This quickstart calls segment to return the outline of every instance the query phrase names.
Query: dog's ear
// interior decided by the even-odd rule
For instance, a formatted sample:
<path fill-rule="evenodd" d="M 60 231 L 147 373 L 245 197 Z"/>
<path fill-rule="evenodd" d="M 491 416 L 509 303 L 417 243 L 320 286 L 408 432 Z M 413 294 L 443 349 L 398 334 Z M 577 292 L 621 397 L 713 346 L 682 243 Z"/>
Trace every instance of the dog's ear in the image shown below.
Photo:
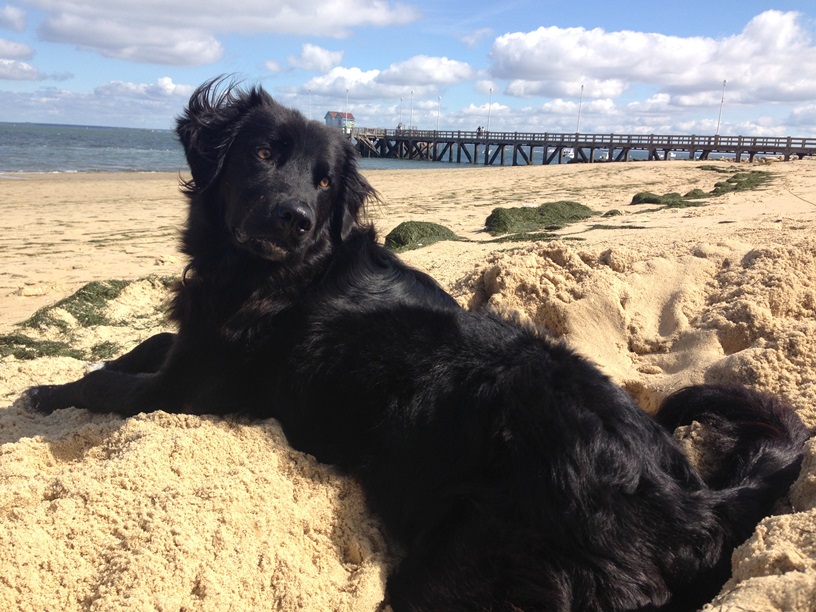
<path fill-rule="evenodd" d="M 366 202 L 370 199 L 379 199 L 377 192 L 359 172 L 353 159 L 349 156 L 342 179 L 343 190 L 334 211 L 334 216 L 332 223 L 334 236 L 341 241 L 346 239 L 353 229 L 362 226 L 364 220 Z"/>
<path fill-rule="evenodd" d="M 261 104 L 268 95 L 261 89 L 252 89 L 246 92 L 238 90 L 235 82 L 223 77 L 219 77 L 203 84 L 193 93 L 184 112 L 176 121 L 176 133 L 183 147 L 192 175 L 192 180 L 184 185 L 187 191 L 193 193 L 201 191 L 210 185 L 219 175 L 228 151 L 235 137 L 242 116 L 253 107 Z"/>

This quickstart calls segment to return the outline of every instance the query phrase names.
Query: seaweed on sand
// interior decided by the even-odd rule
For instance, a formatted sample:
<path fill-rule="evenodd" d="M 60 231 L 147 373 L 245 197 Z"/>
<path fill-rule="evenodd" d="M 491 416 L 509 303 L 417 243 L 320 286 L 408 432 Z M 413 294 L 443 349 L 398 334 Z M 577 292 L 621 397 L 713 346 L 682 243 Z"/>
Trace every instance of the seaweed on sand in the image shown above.
<path fill-rule="evenodd" d="M 661 209 L 670 208 L 681 208 L 706 206 L 706 199 L 732 192 L 753 190 L 761 187 L 773 179 L 773 175 L 766 171 L 738 171 L 723 181 L 715 183 L 714 187 L 709 193 L 698 188 L 694 189 L 683 195 L 675 192 L 662 195 L 658 195 L 651 192 L 640 192 L 634 195 L 630 205 L 649 204 L 657 204 L 662 205 Z M 700 169 L 723 173 L 729 171 L 713 166 L 700 166 Z M 654 210 L 641 212 L 649 212 Z"/>
<path fill-rule="evenodd" d="M 460 238 L 447 227 L 435 223 L 416 221 L 405 221 L 394 228 L 385 238 L 384 246 L 395 252 L 401 252 L 414 249 L 444 240 L 456 241 Z"/>
<path fill-rule="evenodd" d="M 597 213 L 586 206 L 574 201 L 557 201 L 543 204 L 537 207 L 495 208 L 485 222 L 486 230 L 493 235 L 528 232 L 544 229 L 552 230 L 561 228 L 568 224 L 583 220 L 595 215 Z"/>

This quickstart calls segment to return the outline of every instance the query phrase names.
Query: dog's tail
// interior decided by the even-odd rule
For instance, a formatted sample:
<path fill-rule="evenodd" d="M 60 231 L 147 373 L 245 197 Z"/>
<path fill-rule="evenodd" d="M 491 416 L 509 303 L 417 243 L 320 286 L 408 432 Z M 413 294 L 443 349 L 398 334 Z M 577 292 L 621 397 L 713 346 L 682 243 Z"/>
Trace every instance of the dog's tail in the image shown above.
<path fill-rule="evenodd" d="M 720 509 L 736 545 L 747 539 L 759 520 L 770 513 L 775 502 L 785 494 L 798 476 L 802 461 L 804 444 L 809 436 L 807 429 L 792 408 L 774 396 L 739 386 L 701 385 L 682 389 L 668 397 L 661 406 L 656 417 L 657 421 L 670 430 L 696 422 L 701 425 L 702 457 L 696 463 L 701 476 L 709 488 L 723 493 Z"/>

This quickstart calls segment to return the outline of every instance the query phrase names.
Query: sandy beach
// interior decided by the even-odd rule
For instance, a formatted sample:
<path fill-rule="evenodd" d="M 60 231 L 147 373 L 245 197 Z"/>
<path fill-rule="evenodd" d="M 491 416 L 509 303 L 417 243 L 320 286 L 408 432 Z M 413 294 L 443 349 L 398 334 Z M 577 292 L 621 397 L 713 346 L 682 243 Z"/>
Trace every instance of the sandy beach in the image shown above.
<path fill-rule="evenodd" d="M 168 326 L 163 318 L 168 279 L 180 276 L 186 260 L 178 250 L 178 233 L 187 215 L 176 174 L 120 174 L 0 175 L 0 609 L 39 610 L 378 610 L 388 570 L 399 556 L 365 505 L 357 484 L 289 447 L 276 422 L 150 413 L 127 419 L 69 409 L 46 417 L 26 413 L 19 393 L 33 384 L 66 382 L 81 375 L 89 361 L 119 353 Z M 440 242 L 403 253 L 403 259 L 433 275 L 466 308 L 493 311 L 553 333 L 595 362 L 647 410 L 682 385 L 704 382 L 739 382 L 783 396 L 814 432 L 816 422 L 816 160 L 754 163 L 671 161 L 523 167 L 473 167 L 365 172 L 382 197 L 367 213 L 383 237 L 402 221 L 429 221 L 446 226 L 463 240 Z M 708 610 L 816 611 L 816 439 L 810 440 L 802 473 L 789 495 L 734 554 L 732 578 Z M 555 239 L 497 242 L 483 227 L 493 208 L 532 206 L 559 200 L 576 201 L 596 211 L 592 217 L 554 231 Z M 737 172 L 768 172 L 770 181 L 755 189 L 725 193 L 685 208 L 631 203 L 634 194 L 706 191 Z M 22 323 L 90 282 L 114 280 L 109 297 L 91 321 L 65 305 Z M 693 430 L 676 433 L 683 442 L 693 445 Z"/>

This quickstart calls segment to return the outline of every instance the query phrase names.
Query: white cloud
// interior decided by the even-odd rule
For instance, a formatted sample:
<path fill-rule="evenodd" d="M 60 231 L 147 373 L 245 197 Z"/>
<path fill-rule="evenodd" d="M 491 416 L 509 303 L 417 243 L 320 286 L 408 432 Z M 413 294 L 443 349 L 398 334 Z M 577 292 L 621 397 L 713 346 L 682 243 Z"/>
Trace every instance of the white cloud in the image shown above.
<path fill-rule="evenodd" d="M 350 98 L 362 99 L 398 97 L 409 92 L 405 88 L 382 84 L 377 80 L 380 74 L 379 70 L 364 71 L 358 68 L 335 67 L 326 74 L 313 78 L 304 85 L 302 89 L 310 89 L 314 94 L 337 98 L 345 97 L 347 89 Z"/>
<path fill-rule="evenodd" d="M 29 45 L 0 38 L 0 58 L 9 59 L 30 59 L 34 54 L 32 49 Z"/>
<path fill-rule="evenodd" d="M 588 98 L 615 97 L 622 95 L 627 88 L 627 83 L 620 79 L 601 80 L 589 78 L 580 78 L 576 81 L 544 81 L 514 80 L 509 83 L 506 89 L 508 94 L 519 97 L 544 97 L 563 96 L 579 98 L 581 94 L 581 86 L 584 86 L 583 96 Z"/>
<path fill-rule="evenodd" d="M 797 126 L 809 126 L 811 130 L 816 126 L 816 102 L 804 104 L 793 109 L 786 123 Z"/>
<path fill-rule="evenodd" d="M 155 84 L 144 84 L 119 81 L 112 81 L 107 84 L 98 87 L 93 91 L 96 95 L 108 97 L 141 98 L 161 98 L 178 96 L 187 97 L 191 95 L 194 90 L 194 86 L 174 84 L 170 77 L 160 77 Z"/>
<path fill-rule="evenodd" d="M 787 127 L 777 123 L 777 120 L 765 117 L 761 117 L 754 120 L 741 121 L 736 123 L 728 129 L 728 133 L 756 136 L 781 137 L 790 135 L 787 130 Z"/>
<path fill-rule="evenodd" d="M 223 53 L 222 45 L 213 37 L 203 31 L 189 28 L 170 28 L 159 25 L 145 25 L 137 27 L 123 19 L 110 21 L 103 15 L 76 15 L 62 14 L 47 20 L 41 27 L 40 35 L 50 41 L 71 44 L 83 49 L 96 51 L 107 57 L 135 61 L 169 65 L 203 65 L 216 61 Z"/>
<path fill-rule="evenodd" d="M 46 78 L 39 70 L 27 63 L 9 59 L 0 59 L 0 80 L 42 80 Z"/>
<path fill-rule="evenodd" d="M 275 60 L 267 60 L 264 65 L 266 69 L 270 72 L 275 73 L 282 73 L 286 71 L 286 68 L 279 62 Z"/>
<path fill-rule="evenodd" d="M 444 57 L 434 57 L 423 55 L 417 55 L 403 62 L 393 64 L 380 74 L 378 79 L 381 83 L 406 86 L 441 85 L 447 85 L 459 83 L 474 78 L 476 72 L 466 63 Z"/>
<path fill-rule="evenodd" d="M 290 56 L 288 61 L 291 66 L 308 70 L 320 72 L 326 72 L 341 63 L 344 55 L 342 51 L 331 51 L 312 44 L 307 43 L 302 46 L 301 55 L 297 57 Z"/>
<path fill-rule="evenodd" d="M 171 128 L 173 124 L 173 117 L 178 114 L 181 107 L 178 98 L 169 96 L 164 97 L 144 98 L 106 95 L 100 92 L 80 93 L 50 87 L 40 89 L 33 93 L 11 92 L 0 89 L 0 107 L 7 110 L 8 120 L 93 125 L 107 125 L 127 127 Z"/>
<path fill-rule="evenodd" d="M 355 93 L 361 90 L 369 90 L 373 89 L 375 80 L 379 73 L 379 70 L 363 71 L 358 68 L 352 68 L 336 67 L 328 72 L 327 74 L 316 77 L 307 82 L 304 88 L 310 89 L 315 93 L 328 95 L 332 95 L 343 92 L 347 89 L 354 89 Z"/>
<path fill-rule="evenodd" d="M 492 89 L 493 94 L 497 94 L 500 92 L 500 88 L 498 86 L 494 81 L 490 80 L 479 80 L 475 85 L 475 90 L 483 94 L 489 95 Z"/>
<path fill-rule="evenodd" d="M 234 0 L 226 9 L 223 3 L 194 0 L 120 0 L 116 2 L 102 2 L 98 0 L 21 0 L 45 12 L 45 18 L 40 27 L 40 35 L 46 40 L 71 44 L 111 57 L 135 61 L 174 65 L 202 65 L 216 61 L 223 53 L 215 34 L 293 34 L 340 37 L 348 36 L 351 28 L 361 26 L 382 26 L 412 22 L 419 17 L 415 9 L 383 0 L 280 0 L 272 3 L 267 0 Z"/>
<path fill-rule="evenodd" d="M 653 96 L 643 101 L 639 101 L 631 102 L 626 105 L 627 111 L 633 114 L 661 114 L 669 112 L 671 108 L 671 96 L 666 93 L 658 93 Z"/>
<path fill-rule="evenodd" d="M 506 34 L 497 38 L 491 51 L 492 76 L 509 80 L 507 93 L 517 96 L 578 96 L 577 89 L 585 83 L 584 95 L 592 98 L 621 96 L 634 84 L 648 84 L 672 95 L 671 102 L 686 106 L 716 104 L 719 100 L 722 79 L 727 79 L 732 102 L 743 101 L 782 102 L 813 99 L 816 95 L 816 51 L 798 13 L 769 10 L 753 18 L 739 34 L 721 39 L 671 36 L 651 33 L 627 31 L 608 32 L 599 29 L 545 27 L 531 32 Z"/>
<path fill-rule="evenodd" d="M 0 27 L 7 28 L 19 32 L 23 31 L 25 28 L 25 12 L 15 6 L 6 5 L 0 9 Z"/>
<path fill-rule="evenodd" d="M 438 97 L 441 87 L 466 81 L 474 77 L 475 73 L 468 64 L 443 57 L 432 57 L 421 55 L 390 66 L 385 71 L 375 70 L 364 71 L 358 68 L 335 67 L 323 75 L 311 79 L 301 89 L 308 89 L 317 94 L 327 96 L 344 96 L 347 89 L 351 98 L 360 100 L 374 98 L 408 98 L 413 90 L 417 104 L 423 96 Z"/>
<path fill-rule="evenodd" d="M 488 102 L 477 106 L 471 103 L 460 111 L 463 115 L 474 117 L 483 117 L 487 115 L 488 111 Z M 494 102 L 490 104 L 490 111 L 491 117 L 498 117 L 504 114 L 511 112 L 511 109 L 507 106 Z"/>
<path fill-rule="evenodd" d="M 488 28 L 481 28 L 469 34 L 460 37 L 463 43 L 469 47 L 474 47 L 478 45 L 483 39 L 492 35 L 492 29 Z"/>

